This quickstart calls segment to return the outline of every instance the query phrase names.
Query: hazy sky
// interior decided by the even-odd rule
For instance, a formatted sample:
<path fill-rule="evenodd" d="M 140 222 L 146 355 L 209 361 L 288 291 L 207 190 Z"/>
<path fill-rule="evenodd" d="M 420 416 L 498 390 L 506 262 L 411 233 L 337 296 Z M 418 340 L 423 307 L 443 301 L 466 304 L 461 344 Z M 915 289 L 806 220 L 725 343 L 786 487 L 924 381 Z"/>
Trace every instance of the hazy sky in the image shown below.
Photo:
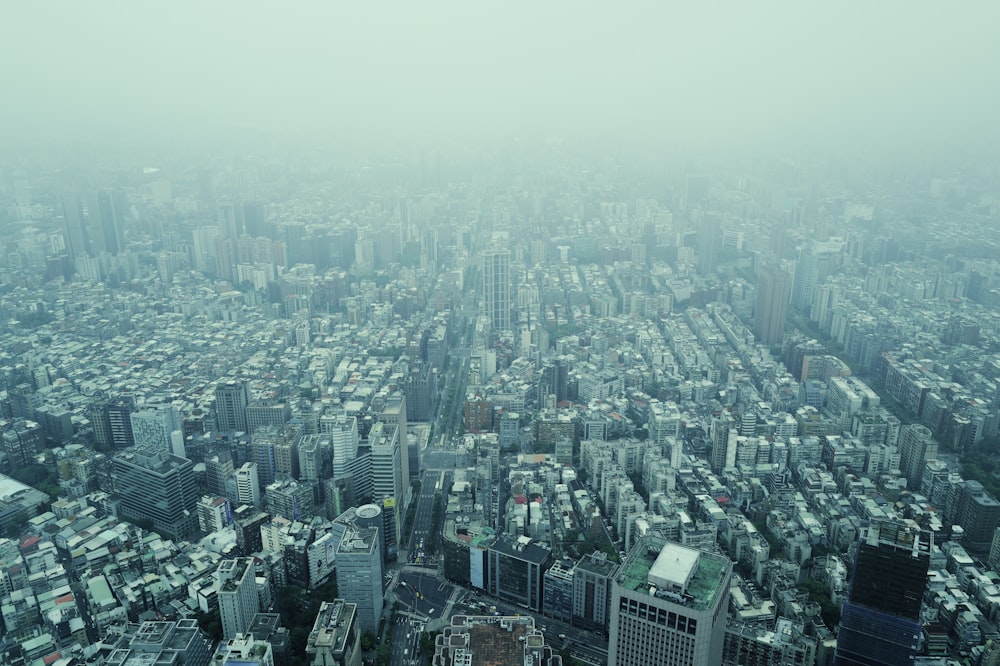
<path fill-rule="evenodd" d="M 513 2 L 244 2 L 218 1 L 94 2 L 4 2 L 0 10 L 4 94 L 0 103 L 0 139 L 26 141 L 118 132 L 137 138 L 247 126 L 348 136 L 410 137 L 423 142 L 445 136 L 494 138 L 513 135 L 679 140 L 799 139 L 836 141 L 847 135 L 909 140 L 978 140 L 996 137 L 1000 80 L 1000 49 L 996 35 L 1000 6 L 994 2 L 769 2 L 711 3 Z"/>

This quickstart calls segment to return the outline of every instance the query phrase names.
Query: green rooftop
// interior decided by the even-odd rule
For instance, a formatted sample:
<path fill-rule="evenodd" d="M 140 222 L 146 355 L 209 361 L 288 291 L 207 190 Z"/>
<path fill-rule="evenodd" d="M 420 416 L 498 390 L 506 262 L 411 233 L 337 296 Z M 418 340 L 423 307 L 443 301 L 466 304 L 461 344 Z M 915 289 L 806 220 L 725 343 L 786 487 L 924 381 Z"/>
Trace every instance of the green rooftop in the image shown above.
<path fill-rule="evenodd" d="M 698 553 L 697 562 L 684 590 L 684 605 L 697 610 L 704 610 L 713 606 L 722 590 L 725 574 L 731 563 L 723 556 L 702 551 L 693 551 Z M 667 542 L 661 539 L 647 538 L 640 540 L 626 558 L 619 571 L 618 583 L 629 590 L 635 591 L 647 588 L 651 583 L 649 577 L 654 564 Z M 674 547 L 680 547 L 675 544 L 670 544 Z"/>

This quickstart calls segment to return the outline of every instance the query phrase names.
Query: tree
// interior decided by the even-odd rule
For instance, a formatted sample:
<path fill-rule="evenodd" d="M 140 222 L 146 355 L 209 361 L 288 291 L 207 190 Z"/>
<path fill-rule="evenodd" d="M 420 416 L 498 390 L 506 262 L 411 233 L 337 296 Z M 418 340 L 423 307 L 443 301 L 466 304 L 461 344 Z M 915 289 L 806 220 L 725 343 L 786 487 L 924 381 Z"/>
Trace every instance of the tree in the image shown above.
<path fill-rule="evenodd" d="M 377 648 L 376 655 L 376 664 L 379 666 L 389 666 L 391 662 L 391 647 L 387 644 L 382 644 Z"/>
<path fill-rule="evenodd" d="M 376 646 L 376 638 L 372 631 L 365 631 L 361 637 L 361 649 L 366 652 L 373 650 Z"/>

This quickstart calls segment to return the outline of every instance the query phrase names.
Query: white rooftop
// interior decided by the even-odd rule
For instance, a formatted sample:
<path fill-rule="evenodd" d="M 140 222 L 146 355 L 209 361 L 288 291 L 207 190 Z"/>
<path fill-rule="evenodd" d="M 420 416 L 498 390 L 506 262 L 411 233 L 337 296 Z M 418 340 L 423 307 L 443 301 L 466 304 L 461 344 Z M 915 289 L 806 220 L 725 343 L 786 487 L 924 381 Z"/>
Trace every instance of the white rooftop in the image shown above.
<path fill-rule="evenodd" d="M 660 588 L 683 592 L 696 571 L 699 557 L 698 551 L 673 543 L 668 542 L 664 546 L 650 570 L 648 576 L 648 582 Z"/>

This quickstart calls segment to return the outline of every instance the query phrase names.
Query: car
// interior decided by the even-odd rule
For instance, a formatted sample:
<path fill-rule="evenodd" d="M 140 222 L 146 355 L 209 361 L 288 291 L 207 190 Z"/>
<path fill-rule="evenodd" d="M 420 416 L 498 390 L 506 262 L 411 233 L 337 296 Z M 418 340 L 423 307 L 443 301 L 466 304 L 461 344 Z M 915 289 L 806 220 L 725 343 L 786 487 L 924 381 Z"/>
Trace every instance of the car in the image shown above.
<path fill-rule="evenodd" d="M 564 633 L 560 633 L 559 635 L 558 633 L 558 638 L 562 640 L 566 639 L 566 635 Z"/>

